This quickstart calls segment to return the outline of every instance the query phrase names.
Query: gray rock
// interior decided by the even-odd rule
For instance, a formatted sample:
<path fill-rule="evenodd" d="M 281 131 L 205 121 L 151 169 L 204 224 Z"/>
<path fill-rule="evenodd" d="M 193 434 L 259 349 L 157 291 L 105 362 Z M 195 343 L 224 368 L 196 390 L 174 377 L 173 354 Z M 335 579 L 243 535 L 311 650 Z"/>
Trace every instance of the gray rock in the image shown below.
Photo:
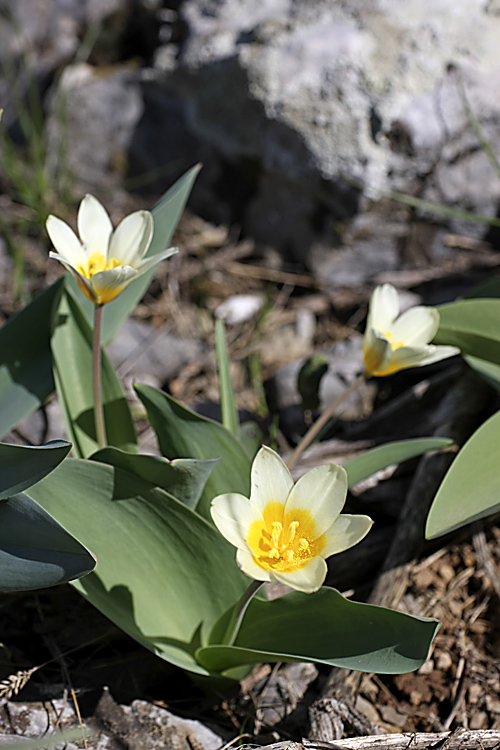
<path fill-rule="evenodd" d="M 166 710 L 145 701 L 135 700 L 130 706 L 118 705 L 114 700 L 106 688 L 96 710 L 95 716 L 83 723 L 85 728 L 90 727 L 87 743 L 89 750 L 117 750 L 127 744 L 126 740 L 134 740 L 130 745 L 140 750 L 159 750 L 166 747 L 176 750 L 183 750 L 187 747 L 202 747 L 206 750 L 218 750 L 224 743 L 223 739 L 198 721 L 179 718 Z M 47 737 L 57 728 L 67 732 L 70 726 L 73 733 L 70 739 L 77 739 L 79 734 L 77 718 L 71 703 L 61 699 L 54 699 L 49 701 L 25 703 L 21 702 L 7 702 L 9 724 L 1 729 L 9 729 L 9 738 L 16 740 L 22 738 Z M 70 750 L 76 750 L 76 745 L 65 743 L 64 747 Z"/>
<path fill-rule="evenodd" d="M 346 390 L 363 371 L 362 336 L 354 336 L 348 339 L 336 343 L 329 355 L 329 368 L 321 382 L 320 395 L 323 410 L 343 395 Z M 371 413 L 377 390 L 376 384 L 371 382 L 361 384 L 340 407 L 336 415 L 340 418 L 348 420 L 361 420 Z"/>
<path fill-rule="evenodd" d="M 112 68 L 105 73 L 99 73 L 89 65 L 82 63 L 65 68 L 51 100 L 47 125 L 49 169 L 54 173 L 62 167 L 69 171 L 82 191 L 101 191 L 113 181 L 113 173 L 123 176 L 127 168 L 127 154 L 134 132 L 143 110 L 142 98 L 138 76 L 125 69 Z"/>
<path fill-rule="evenodd" d="M 421 197 L 493 215 L 500 200 L 500 180 L 489 165 L 471 127 L 458 90 L 454 68 L 463 70 L 470 103 L 495 151 L 500 152 L 495 93 L 500 84 L 500 62 L 497 49 L 500 18 L 485 1 L 380 0 L 358 3 L 355 10 L 348 2 L 296 0 L 261 1 L 249 0 L 186 0 L 181 8 L 190 33 L 174 63 L 172 54 L 156 55 L 156 78 L 186 102 L 189 126 L 202 142 L 209 143 L 227 160 L 240 164 L 250 159 L 253 165 L 252 202 L 243 209 L 242 226 L 261 240 L 277 244 L 305 262 L 314 243 L 336 249 L 344 243 L 333 228 L 334 221 L 349 221 L 364 204 L 343 175 L 360 180 L 378 190 L 398 189 L 412 193 L 422 183 Z M 351 270 L 371 260 L 365 279 L 393 267 L 398 258 L 390 241 L 385 251 L 375 236 L 350 255 L 334 250 L 336 269 L 348 284 L 359 283 L 359 276 Z"/>
<path fill-rule="evenodd" d="M 130 711 L 149 734 L 150 738 L 149 750 L 160 750 L 167 746 L 173 750 L 183 750 L 187 747 L 201 747 L 205 750 L 218 750 L 224 743 L 221 737 L 198 721 L 181 718 L 164 709 L 142 700 L 134 700 L 130 708 L 124 707 L 125 712 Z"/>
<path fill-rule="evenodd" d="M 319 391 L 322 411 L 339 398 L 361 373 L 363 369 L 362 346 L 362 336 L 354 336 L 350 339 L 338 342 L 328 354 L 328 369 L 321 381 Z M 301 399 L 297 386 L 298 373 L 306 360 L 300 359 L 280 367 L 268 385 L 268 390 L 271 394 L 272 406 L 280 415 L 280 427 L 292 441 L 297 442 L 301 434 L 305 433 L 305 427 Z M 361 384 L 343 403 L 336 416 L 345 420 L 356 420 L 364 418 L 371 412 L 376 392 L 376 384 L 371 382 Z"/>
<path fill-rule="evenodd" d="M 198 341 L 181 337 L 173 334 L 166 328 L 155 328 L 149 324 L 129 317 L 120 328 L 110 344 L 107 348 L 107 352 L 119 375 L 122 380 L 140 382 L 143 377 L 151 384 L 155 383 L 156 387 L 160 387 L 175 376 L 182 366 L 200 356 L 202 352 L 201 346 Z"/>

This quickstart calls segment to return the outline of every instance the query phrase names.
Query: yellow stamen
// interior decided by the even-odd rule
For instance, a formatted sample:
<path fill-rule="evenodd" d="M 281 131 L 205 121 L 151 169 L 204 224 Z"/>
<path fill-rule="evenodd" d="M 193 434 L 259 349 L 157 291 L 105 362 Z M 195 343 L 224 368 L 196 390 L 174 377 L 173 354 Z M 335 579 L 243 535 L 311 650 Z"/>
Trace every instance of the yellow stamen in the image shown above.
<path fill-rule="evenodd" d="M 95 274 L 107 270 L 111 270 L 123 264 L 115 258 L 107 259 L 105 256 L 98 252 L 94 252 L 88 259 L 86 264 L 79 265 L 76 269 L 84 278 L 91 279 Z"/>
<path fill-rule="evenodd" d="M 294 521 L 290 523 L 289 528 L 288 544 L 291 544 L 294 540 L 299 523 L 298 521 Z"/>
<path fill-rule="evenodd" d="M 264 569 L 279 572 L 290 572 L 304 567 L 310 559 L 320 554 L 325 544 L 323 535 L 317 536 L 315 521 L 308 510 L 295 509 L 288 516 L 280 503 L 273 502 L 268 504 L 264 510 L 262 520 L 256 521 L 250 526 L 247 537 L 247 541 L 252 550 L 255 562 Z"/>
<path fill-rule="evenodd" d="M 387 339 L 389 342 L 393 351 L 404 346 L 405 345 L 403 341 L 395 342 L 392 341 L 392 333 L 390 332 L 383 332 L 383 334 Z"/>
<path fill-rule="evenodd" d="M 271 525 L 271 540 L 274 548 L 277 548 L 279 544 L 279 541 L 283 526 L 280 522 L 273 522 Z"/>

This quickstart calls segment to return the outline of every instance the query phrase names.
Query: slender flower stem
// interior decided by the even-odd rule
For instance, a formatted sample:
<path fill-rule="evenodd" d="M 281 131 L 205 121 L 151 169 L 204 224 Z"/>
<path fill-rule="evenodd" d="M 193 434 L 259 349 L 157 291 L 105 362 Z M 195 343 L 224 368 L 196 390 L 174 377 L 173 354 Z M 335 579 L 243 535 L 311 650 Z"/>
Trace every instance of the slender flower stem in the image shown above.
<path fill-rule="evenodd" d="M 288 463 L 288 468 L 292 469 L 302 454 L 309 446 L 332 417 L 334 413 L 341 404 L 366 380 L 367 375 L 364 371 L 346 390 L 337 400 L 330 405 L 306 433 L 295 449 Z"/>
<path fill-rule="evenodd" d="M 223 644 L 228 645 L 233 645 L 235 641 L 241 625 L 244 616 L 250 602 L 259 589 L 263 586 L 263 581 L 253 581 L 243 595 L 234 609 L 224 635 L 223 640 Z"/>
<path fill-rule="evenodd" d="M 103 304 L 95 304 L 94 326 L 93 337 L 93 384 L 94 406 L 94 413 L 96 437 L 99 448 L 104 448 L 107 444 L 104 419 L 102 396 L 101 373 L 101 339 Z"/>

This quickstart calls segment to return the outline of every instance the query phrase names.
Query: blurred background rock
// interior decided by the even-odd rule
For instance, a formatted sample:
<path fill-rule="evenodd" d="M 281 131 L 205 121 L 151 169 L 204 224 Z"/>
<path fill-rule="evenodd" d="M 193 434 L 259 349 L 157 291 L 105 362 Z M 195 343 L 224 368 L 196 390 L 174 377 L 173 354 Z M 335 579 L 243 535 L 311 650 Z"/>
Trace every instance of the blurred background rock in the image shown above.
<path fill-rule="evenodd" d="M 36 83 L 48 146 L 47 167 L 55 175 L 62 158 L 80 192 L 125 189 L 158 195 L 197 160 L 205 164 L 190 201 L 192 209 L 211 222 L 239 225 L 243 234 L 278 249 L 286 259 L 320 275 L 331 286 L 352 286 L 375 279 L 377 274 L 436 263 L 455 252 L 442 240 L 449 231 L 476 238 L 497 236 L 481 224 L 433 217 L 414 210 L 388 203 L 377 191 L 397 190 L 445 205 L 495 217 L 500 199 L 500 179 L 474 131 L 461 90 L 493 151 L 500 154 L 499 104 L 500 98 L 500 4 L 494 0 L 368 0 L 354 2 L 327 0 L 123 0 L 2 0 L 0 7 L 0 100 L 5 108 L 4 123 L 13 139 L 23 141 L 18 109 Z"/>

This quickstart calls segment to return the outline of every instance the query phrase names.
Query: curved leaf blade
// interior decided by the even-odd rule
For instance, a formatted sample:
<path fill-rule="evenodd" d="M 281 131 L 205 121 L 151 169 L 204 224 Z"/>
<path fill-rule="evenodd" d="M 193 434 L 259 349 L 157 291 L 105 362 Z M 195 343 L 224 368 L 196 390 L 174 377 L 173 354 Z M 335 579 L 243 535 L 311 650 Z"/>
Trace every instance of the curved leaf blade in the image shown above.
<path fill-rule="evenodd" d="M 394 674 L 412 671 L 418 668 L 425 662 L 433 639 L 439 627 L 438 620 L 415 617 L 381 607 L 348 601 L 333 589 L 324 587 L 314 594 L 291 593 L 272 601 L 252 600 L 245 616 L 234 646 L 219 645 L 227 620 L 227 613 L 215 627 L 210 639 L 210 645 L 200 648 L 196 654 L 198 661 L 211 671 L 222 671 L 242 664 L 285 661 L 311 661 L 361 671 Z"/>
<path fill-rule="evenodd" d="M 210 519 L 209 510 L 210 502 L 216 495 L 228 492 L 236 492 L 249 496 L 251 462 L 242 446 L 231 433 L 221 425 L 198 415 L 182 406 L 166 394 L 150 386 L 138 384 L 135 389 L 147 412 L 150 423 L 157 436 L 161 452 L 166 457 L 171 458 L 220 459 L 209 478 L 197 508 L 198 513 Z"/>
<path fill-rule="evenodd" d="M 434 343 L 451 345 L 459 347 L 464 355 L 471 355 L 500 365 L 500 299 L 477 298 L 479 299 L 470 299 L 439 306 L 440 324 Z"/>
<path fill-rule="evenodd" d="M 117 625 L 147 648 L 166 660 L 187 670 L 207 675 L 207 670 L 196 662 L 194 654 L 197 648 L 205 643 L 214 624 L 226 610 L 233 606 L 248 585 L 248 579 L 238 570 L 234 560 L 234 548 L 226 542 L 213 526 L 164 491 L 127 472 L 95 461 L 68 459 L 30 491 L 37 501 L 85 545 L 90 545 L 98 560 L 95 572 L 74 585 L 95 606 Z"/>
<path fill-rule="evenodd" d="M 39 407 L 54 390 L 54 381 L 52 371 L 52 356 L 50 346 L 52 315 L 53 306 L 57 303 L 64 281 L 60 279 L 44 291 L 23 309 L 11 318 L 0 330 L 0 436 L 3 436 Z"/>
<path fill-rule="evenodd" d="M 468 365 L 477 372 L 494 388 L 498 391 L 500 390 L 500 365 L 492 362 L 468 355 L 467 354 L 464 358 Z"/>
<path fill-rule="evenodd" d="M 348 476 L 348 483 L 349 489 L 379 471 L 391 465 L 401 463 L 411 458 L 419 456 L 429 451 L 442 449 L 453 445 L 453 440 L 444 438 L 417 438 L 389 443 L 367 451 L 361 455 L 353 458 L 343 464 Z"/>
<path fill-rule="evenodd" d="M 30 590 L 51 586 L 76 579 L 89 573 L 95 566 L 95 560 L 89 552 L 28 495 L 20 493 L 0 502 L 0 590 L 5 592 Z"/>
<path fill-rule="evenodd" d="M 165 490 L 190 508 L 195 509 L 208 479 L 217 460 L 178 459 L 170 461 L 162 457 L 128 453 L 116 448 L 109 447 L 92 454 L 91 459 L 114 466 L 134 474 L 148 482 Z"/>
<path fill-rule="evenodd" d="M 0 443 L 0 500 L 21 492 L 40 480 L 58 466 L 71 449 L 71 444 L 63 440 L 54 440 L 42 446 L 23 446 Z"/>
<path fill-rule="evenodd" d="M 454 530 L 466 524 L 492 514 L 500 509 L 500 468 L 497 458 L 497 452 L 500 441 L 500 412 L 497 412 L 484 423 L 463 446 L 450 467 L 435 497 L 427 518 L 426 531 L 426 538 L 432 539 Z"/>

